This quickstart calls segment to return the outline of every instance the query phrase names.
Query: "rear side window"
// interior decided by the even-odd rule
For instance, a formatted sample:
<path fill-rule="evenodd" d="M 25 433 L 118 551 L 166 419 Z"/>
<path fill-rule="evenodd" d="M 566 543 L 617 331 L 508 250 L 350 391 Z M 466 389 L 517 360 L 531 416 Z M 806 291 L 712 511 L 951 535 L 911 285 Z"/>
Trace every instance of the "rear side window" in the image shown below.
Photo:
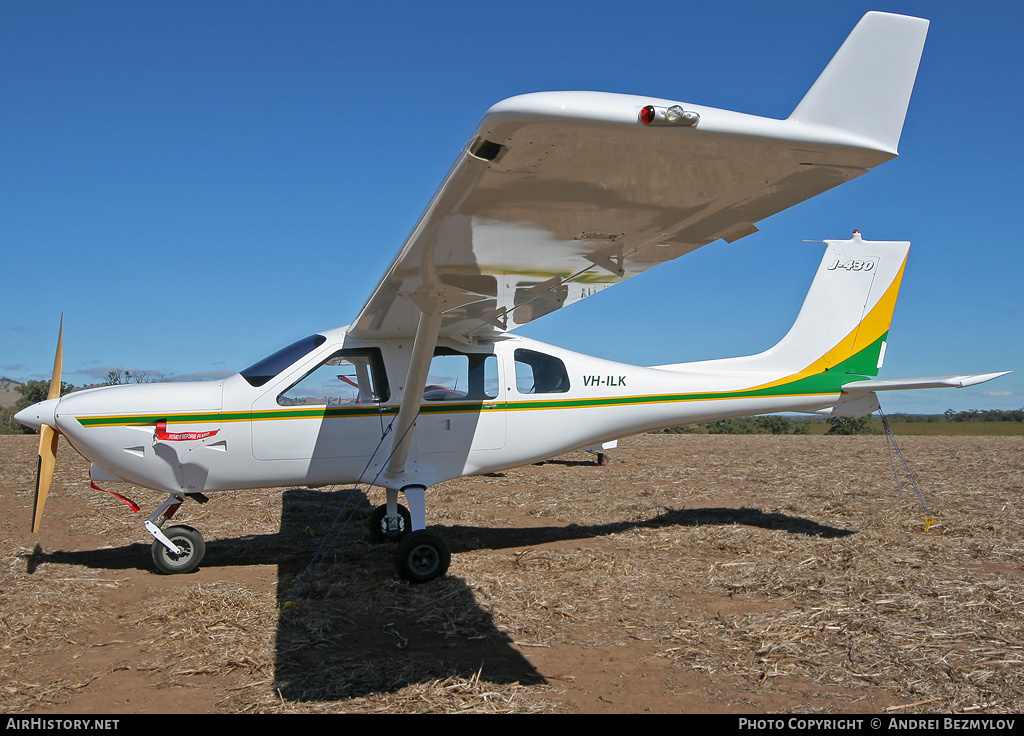
<path fill-rule="evenodd" d="M 424 392 L 424 401 L 476 401 L 492 399 L 498 396 L 497 358 L 492 354 L 462 353 L 451 349 L 439 347 L 435 351 L 430 367 L 426 386 Z"/>
<path fill-rule="evenodd" d="M 570 386 L 568 375 L 563 362 L 559 359 L 536 351 L 525 349 L 517 349 L 514 353 L 517 391 L 522 394 L 557 393 L 567 392 Z"/>

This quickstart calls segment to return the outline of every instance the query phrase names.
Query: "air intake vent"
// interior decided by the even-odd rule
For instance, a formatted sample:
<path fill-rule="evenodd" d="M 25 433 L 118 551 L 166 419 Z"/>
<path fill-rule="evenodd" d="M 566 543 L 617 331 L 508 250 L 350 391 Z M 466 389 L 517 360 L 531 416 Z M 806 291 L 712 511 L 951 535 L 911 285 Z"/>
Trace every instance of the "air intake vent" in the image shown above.
<path fill-rule="evenodd" d="M 469 146 L 468 151 L 471 155 L 478 159 L 490 162 L 498 161 L 508 150 L 506 146 L 478 137 Z"/>

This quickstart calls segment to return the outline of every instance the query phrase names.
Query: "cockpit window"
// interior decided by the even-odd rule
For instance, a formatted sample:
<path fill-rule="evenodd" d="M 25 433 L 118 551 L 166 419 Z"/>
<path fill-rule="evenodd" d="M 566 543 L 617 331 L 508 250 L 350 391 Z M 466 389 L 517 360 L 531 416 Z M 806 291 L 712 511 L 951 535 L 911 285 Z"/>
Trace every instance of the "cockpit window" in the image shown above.
<path fill-rule="evenodd" d="M 556 358 L 536 351 L 525 349 L 517 349 L 514 353 L 517 391 L 522 394 L 547 393 L 556 393 L 567 392 L 570 386 L 568 375 L 563 362 Z"/>
<path fill-rule="evenodd" d="M 390 397 L 389 387 L 380 350 L 376 348 L 358 348 L 338 350 L 278 397 L 277 404 L 284 406 L 311 405 L 342 406 L 386 402 Z"/>
<path fill-rule="evenodd" d="M 298 341 L 274 353 L 242 371 L 241 375 L 254 387 L 262 386 L 326 341 L 326 337 L 316 334 Z"/>

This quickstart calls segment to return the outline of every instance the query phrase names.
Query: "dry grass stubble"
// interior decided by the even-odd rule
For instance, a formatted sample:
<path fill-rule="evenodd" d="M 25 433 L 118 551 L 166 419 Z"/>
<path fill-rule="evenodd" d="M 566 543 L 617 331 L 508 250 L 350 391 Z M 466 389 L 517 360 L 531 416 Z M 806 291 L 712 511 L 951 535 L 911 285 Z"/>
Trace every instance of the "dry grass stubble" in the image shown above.
<path fill-rule="evenodd" d="M 566 711 L 878 712 L 1019 712 L 1024 706 L 1024 535 L 1019 522 L 1024 488 L 1024 438 L 907 437 L 901 441 L 937 523 L 927 533 L 917 497 L 898 498 L 883 440 L 877 437 L 646 435 L 624 441 L 609 467 L 594 467 L 583 452 L 493 475 L 462 479 L 432 489 L 429 520 L 454 549 L 451 575 L 431 585 L 412 587 L 395 579 L 387 549 L 366 544 L 362 519 L 354 521 L 291 611 L 278 612 L 348 494 L 301 490 L 218 493 L 213 503 L 182 509 L 183 521 L 201 529 L 209 542 L 208 558 L 196 575 L 153 575 L 139 521 L 106 496 L 88 490 L 83 462 L 64 452 L 44 532 L 38 540 L 24 531 L 31 505 L 32 438 L 0 437 L 4 553 L 0 582 L 0 668 L 9 712 L 93 712 Z M 309 524 L 322 535 L 315 540 L 302 532 Z"/>

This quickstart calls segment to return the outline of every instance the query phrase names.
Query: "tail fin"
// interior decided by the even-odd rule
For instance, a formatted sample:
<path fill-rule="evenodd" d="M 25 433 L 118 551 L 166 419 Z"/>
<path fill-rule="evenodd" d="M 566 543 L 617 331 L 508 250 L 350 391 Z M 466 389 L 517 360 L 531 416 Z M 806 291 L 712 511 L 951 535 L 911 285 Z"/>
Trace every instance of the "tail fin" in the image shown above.
<path fill-rule="evenodd" d="M 795 402 L 790 406 L 758 407 L 764 411 L 813 411 L 827 415 L 860 417 L 879 409 L 877 391 L 972 386 L 1003 376 L 1006 372 L 887 380 L 872 379 L 881 370 L 889 330 L 911 243 L 903 241 L 864 241 L 856 230 L 851 239 L 826 241 L 826 251 L 796 319 L 788 333 L 771 349 L 754 355 L 688 363 L 652 366 L 657 369 L 721 379 L 730 377 L 749 382 L 743 391 L 726 390 L 730 396 L 792 398 Z M 814 407 L 799 397 L 827 397 L 828 403 Z"/>
<path fill-rule="evenodd" d="M 864 241 L 857 231 L 849 241 L 826 241 L 827 249 L 795 322 L 785 337 L 773 348 L 761 355 L 763 368 L 810 375 L 830 372 L 862 376 L 877 376 L 884 357 L 887 336 L 910 246 L 910 242 L 890 241 Z"/>
<path fill-rule="evenodd" d="M 896 154 L 929 24 L 928 20 L 870 11 L 861 20 L 788 119 L 804 124 L 825 126 L 845 131 L 865 140 L 871 147 Z"/>
<path fill-rule="evenodd" d="M 740 357 L 657 366 L 663 370 L 725 374 L 746 374 L 772 377 L 762 388 L 811 379 L 814 390 L 839 392 L 843 385 L 858 378 L 878 375 L 884 356 L 887 337 L 910 246 L 910 242 L 864 241 L 856 231 L 850 240 L 825 241 L 827 248 L 796 319 L 789 331 L 775 346 L 761 353 Z"/>

